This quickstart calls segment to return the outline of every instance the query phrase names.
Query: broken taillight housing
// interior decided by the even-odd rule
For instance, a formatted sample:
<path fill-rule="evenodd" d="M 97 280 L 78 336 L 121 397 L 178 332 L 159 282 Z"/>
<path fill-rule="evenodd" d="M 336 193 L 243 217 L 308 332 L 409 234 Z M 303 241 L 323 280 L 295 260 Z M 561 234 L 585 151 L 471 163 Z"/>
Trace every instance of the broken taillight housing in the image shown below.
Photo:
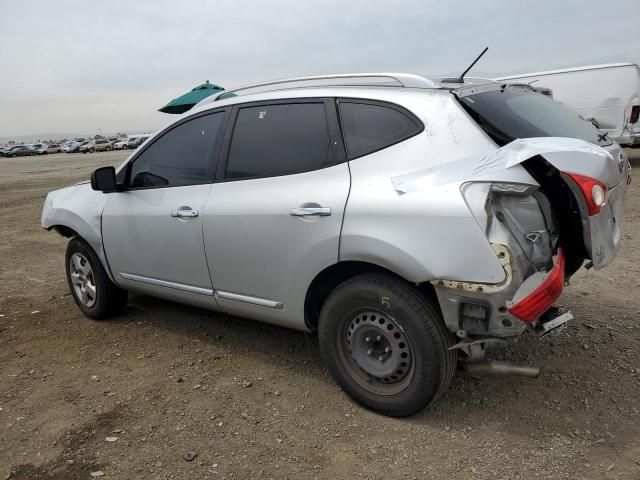
<path fill-rule="evenodd" d="M 561 248 L 559 249 L 555 265 L 538 287 L 525 297 L 510 307 L 508 311 L 513 315 L 525 322 L 531 323 L 538 319 L 543 313 L 549 309 L 560 296 L 563 290 L 564 284 L 565 262 L 564 255 Z"/>
<path fill-rule="evenodd" d="M 605 184 L 598 180 L 590 177 L 570 172 L 563 172 L 577 184 L 581 191 L 585 200 L 587 207 L 590 216 L 597 214 L 606 203 L 608 194 L 608 190 Z"/>

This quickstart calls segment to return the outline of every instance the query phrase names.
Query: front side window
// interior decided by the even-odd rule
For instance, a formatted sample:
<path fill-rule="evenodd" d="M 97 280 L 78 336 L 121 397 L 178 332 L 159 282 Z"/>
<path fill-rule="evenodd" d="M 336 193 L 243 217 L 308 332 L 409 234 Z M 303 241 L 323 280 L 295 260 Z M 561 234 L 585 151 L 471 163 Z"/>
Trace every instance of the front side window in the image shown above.
<path fill-rule="evenodd" d="M 263 177 L 284 175 L 319 169 L 331 162 L 331 144 L 328 130 L 324 103 L 314 103 L 282 104 L 244 107 L 239 109 L 230 147 L 225 177 L 231 179 Z"/>
<path fill-rule="evenodd" d="M 146 148 L 133 162 L 129 176 L 129 186 L 134 188 L 166 186 L 181 186 L 206 183 L 211 180 L 210 169 L 215 141 L 222 128 L 224 112 L 217 112 L 190 120 L 177 126 L 163 135 Z"/>
<path fill-rule="evenodd" d="M 370 103 L 363 103 L 340 100 L 339 105 L 340 114 L 345 142 L 349 158 L 354 158 L 369 154 L 400 142 L 417 134 L 423 130 L 423 125 L 416 119 L 396 107 Z"/>

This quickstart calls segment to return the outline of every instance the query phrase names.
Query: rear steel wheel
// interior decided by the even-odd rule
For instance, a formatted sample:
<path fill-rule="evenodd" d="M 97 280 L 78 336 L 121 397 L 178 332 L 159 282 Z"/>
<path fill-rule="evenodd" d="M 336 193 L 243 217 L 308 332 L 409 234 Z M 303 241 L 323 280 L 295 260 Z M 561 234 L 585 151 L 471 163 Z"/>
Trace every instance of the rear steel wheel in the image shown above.
<path fill-rule="evenodd" d="M 450 383 L 456 369 L 457 353 L 451 348 L 455 340 L 454 335 L 446 329 L 437 305 L 433 300 L 400 278 L 385 273 L 368 273 L 351 278 L 334 289 L 323 304 L 318 325 L 318 336 L 323 359 L 335 379 L 342 389 L 358 402 L 383 414 L 400 417 L 414 414 L 440 397 Z"/>
<path fill-rule="evenodd" d="M 344 355 L 352 360 L 350 367 L 352 375 L 369 389 L 383 395 L 392 395 L 400 392 L 405 389 L 410 382 L 414 372 L 412 349 L 403 329 L 396 322 L 392 317 L 380 311 L 363 310 L 355 314 L 344 330 L 344 340 L 341 344 Z"/>

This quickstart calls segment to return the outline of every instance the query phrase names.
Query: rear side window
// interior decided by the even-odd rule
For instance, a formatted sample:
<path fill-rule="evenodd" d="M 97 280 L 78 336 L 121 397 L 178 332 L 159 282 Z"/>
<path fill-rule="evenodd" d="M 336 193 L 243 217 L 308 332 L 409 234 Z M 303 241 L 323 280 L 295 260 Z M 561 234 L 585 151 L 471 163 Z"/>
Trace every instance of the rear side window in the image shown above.
<path fill-rule="evenodd" d="M 599 134 L 598 130 L 590 123 L 578 117 L 576 113 L 561 104 L 546 96 L 535 91 L 528 86 L 512 85 L 498 89 L 483 91 L 461 97 L 460 102 L 469 110 L 485 131 L 491 137 L 499 144 L 503 145 L 517 138 L 546 137 L 545 136 L 578 138 L 599 145 L 606 145 L 611 144 L 611 140 Z"/>
<path fill-rule="evenodd" d="M 344 137 L 349 158 L 353 158 L 369 154 L 400 142 L 421 132 L 423 127 L 419 120 L 399 107 L 389 105 L 353 102 L 340 100 L 339 107 Z"/>
<path fill-rule="evenodd" d="M 229 151 L 225 177 L 231 179 L 277 176 L 298 173 L 322 168 L 331 162 L 331 150 L 324 103 L 299 103 L 256 106 L 239 108 Z"/>
<path fill-rule="evenodd" d="M 146 148 L 133 162 L 130 174 L 130 187 L 182 186 L 206 183 L 211 181 L 210 169 L 214 144 L 223 124 L 224 111 L 195 118 L 177 126 L 163 135 Z"/>

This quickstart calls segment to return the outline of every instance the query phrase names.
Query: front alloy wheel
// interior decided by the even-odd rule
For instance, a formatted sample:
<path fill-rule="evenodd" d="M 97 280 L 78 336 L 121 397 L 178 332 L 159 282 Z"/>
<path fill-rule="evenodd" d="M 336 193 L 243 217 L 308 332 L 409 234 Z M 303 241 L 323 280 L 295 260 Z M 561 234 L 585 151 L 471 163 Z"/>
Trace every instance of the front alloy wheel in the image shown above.
<path fill-rule="evenodd" d="M 87 317 L 95 319 L 103 319 L 123 311 L 126 305 L 128 292 L 119 288 L 110 280 L 100 260 L 92 248 L 81 238 L 75 236 L 68 244 L 66 254 L 66 271 L 68 284 L 75 302 Z"/>
<path fill-rule="evenodd" d="M 81 253 L 76 252 L 71 256 L 69 268 L 70 272 L 71 282 L 76 296 L 85 307 L 90 308 L 95 304 L 97 296 L 94 275 L 89 262 Z"/>

